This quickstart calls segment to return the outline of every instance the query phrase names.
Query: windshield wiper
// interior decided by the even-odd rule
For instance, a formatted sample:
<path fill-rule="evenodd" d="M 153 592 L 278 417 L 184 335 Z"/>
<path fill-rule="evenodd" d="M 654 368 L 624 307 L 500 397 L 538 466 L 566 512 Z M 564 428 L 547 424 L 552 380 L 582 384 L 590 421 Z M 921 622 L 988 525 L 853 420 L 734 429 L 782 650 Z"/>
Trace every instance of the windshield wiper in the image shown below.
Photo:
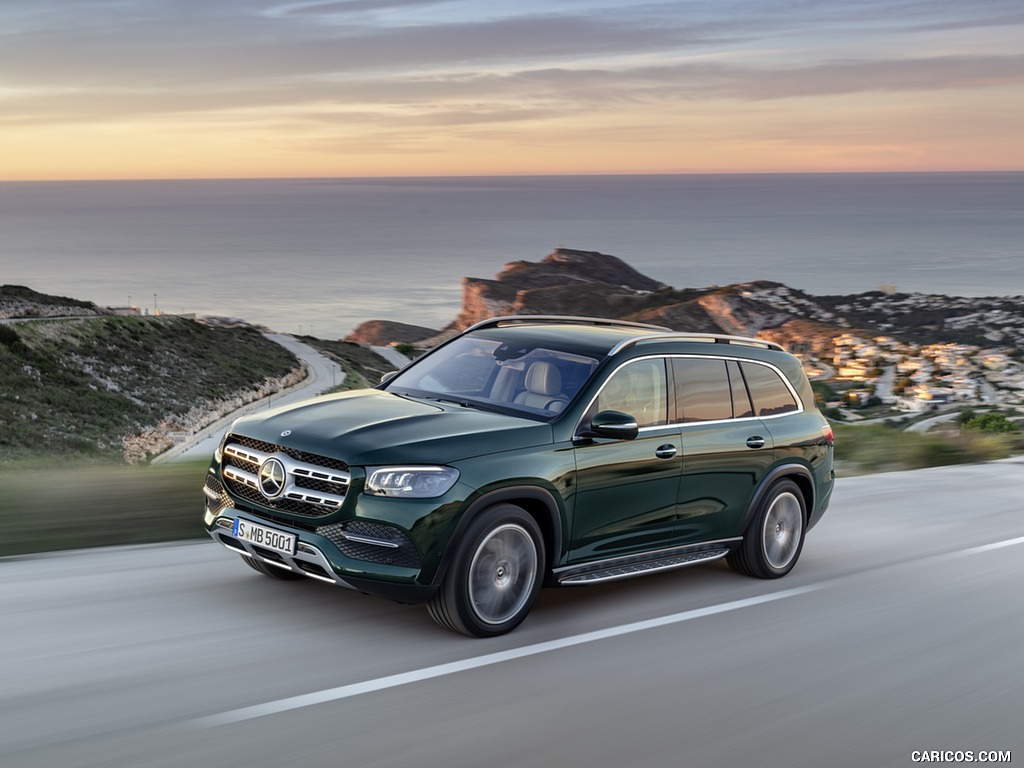
<path fill-rule="evenodd" d="M 425 399 L 434 401 L 454 404 L 463 407 L 469 408 L 478 406 L 465 400 L 459 400 L 447 397 L 433 396 L 426 396 Z"/>
<path fill-rule="evenodd" d="M 506 413 L 507 411 L 500 406 L 474 400 L 462 399 L 433 395 L 428 396 L 423 396 L 424 399 L 439 402 L 454 404 L 464 408 L 469 408 L 486 412 L 499 413 Z"/>

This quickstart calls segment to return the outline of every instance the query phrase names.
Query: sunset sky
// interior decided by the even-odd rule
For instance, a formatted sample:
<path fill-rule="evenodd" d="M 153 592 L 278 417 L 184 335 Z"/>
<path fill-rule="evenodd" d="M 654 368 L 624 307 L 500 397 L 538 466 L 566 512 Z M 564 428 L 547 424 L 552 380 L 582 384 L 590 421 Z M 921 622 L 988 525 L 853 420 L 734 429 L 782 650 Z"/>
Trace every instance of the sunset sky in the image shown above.
<path fill-rule="evenodd" d="M 1024 170 L 1024 3 L 1017 0 L 699 0 L 637 2 L 594 0 L 298 0 L 11 0 L 0 5 L 0 180 L 592 173 L 944 170 Z"/>

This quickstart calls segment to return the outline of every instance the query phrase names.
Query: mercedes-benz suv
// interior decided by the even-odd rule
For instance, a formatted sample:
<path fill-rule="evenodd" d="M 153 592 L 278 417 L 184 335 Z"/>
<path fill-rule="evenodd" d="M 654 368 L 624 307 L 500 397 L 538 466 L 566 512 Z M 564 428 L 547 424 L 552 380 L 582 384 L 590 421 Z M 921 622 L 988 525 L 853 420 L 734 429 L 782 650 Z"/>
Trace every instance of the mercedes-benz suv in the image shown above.
<path fill-rule="evenodd" d="M 282 579 L 310 578 L 409 603 L 424 603 L 437 623 L 468 636 L 496 636 L 512 630 L 525 619 L 542 586 L 584 585 L 723 559 L 739 573 L 767 579 L 785 576 L 798 561 L 806 533 L 823 517 L 833 489 L 833 432 L 819 411 L 800 362 L 773 342 L 714 334 L 673 332 L 656 326 L 592 318 L 508 317 L 481 322 L 386 378 L 377 388 L 331 395 L 241 418 L 229 429 L 214 456 L 205 481 L 205 525 L 212 536 L 261 574 Z"/>

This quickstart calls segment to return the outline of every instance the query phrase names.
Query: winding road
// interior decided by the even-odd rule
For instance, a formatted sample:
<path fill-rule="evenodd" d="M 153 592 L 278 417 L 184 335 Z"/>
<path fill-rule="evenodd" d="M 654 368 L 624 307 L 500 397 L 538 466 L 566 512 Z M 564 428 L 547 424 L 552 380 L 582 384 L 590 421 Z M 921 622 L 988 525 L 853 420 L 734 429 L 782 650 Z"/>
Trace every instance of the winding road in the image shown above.
<path fill-rule="evenodd" d="M 399 605 L 310 581 L 278 582 L 255 573 L 214 542 L 88 551 L 1 560 L 0 763 L 5 768 L 222 768 L 246 765 L 351 768 L 510 766 L 760 766 L 794 768 L 911 766 L 915 750 L 1006 750 L 1024 758 L 1024 612 L 1019 593 L 1024 574 L 1024 458 L 992 463 L 842 479 L 829 513 L 809 536 L 800 565 L 783 581 L 759 581 L 736 575 L 721 563 L 596 586 L 543 591 L 534 612 L 516 632 L 491 640 L 468 640 L 436 627 L 421 607 Z"/>
<path fill-rule="evenodd" d="M 314 348 L 289 335 L 266 333 L 266 337 L 289 350 L 306 365 L 309 375 L 299 384 L 281 393 L 255 401 L 217 420 L 154 459 L 152 464 L 207 458 L 213 454 L 224 432 L 236 418 L 256 411 L 293 403 L 308 399 L 340 386 L 346 378 L 346 373 L 338 364 Z M 399 369 L 410 361 L 391 347 L 371 347 L 374 351 Z"/>

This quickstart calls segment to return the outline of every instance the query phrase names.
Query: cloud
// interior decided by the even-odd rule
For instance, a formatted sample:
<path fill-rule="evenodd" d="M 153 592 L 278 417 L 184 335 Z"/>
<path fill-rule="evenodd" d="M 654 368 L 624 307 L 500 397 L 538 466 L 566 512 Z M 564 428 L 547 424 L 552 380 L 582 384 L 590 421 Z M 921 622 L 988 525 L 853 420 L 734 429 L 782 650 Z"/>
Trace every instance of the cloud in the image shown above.
<path fill-rule="evenodd" d="M 557 117 L 573 111 L 630 105 L 720 100 L 761 101 L 871 93 L 967 90 L 1024 85 L 1024 55 L 1010 56 L 935 57 L 910 60 L 854 61 L 829 61 L 802 67 L 758 67 L 706 62 L 607 69 L 550 68 L 495 74 L 440 73 L 431 76 L 369 77 L 328 80 L 280 80 L 259 85 L 247 81 L 223 86 L 190 89 L 94 88 L 30 92 L 7 97 L 1 123 L 54 123 L 209 113 L 227 115 L 236 110 L 298 110 L 314 122 L 350 120 L 349 114 L 361 110 L 365 121 L 391 119 L 387 110 L 401 109 L 403 118 L 424 125 L 449 125 L 534 120 Z"/>
<path fill-rule="evenodd" d="M 269 9 L 264 11 L 264 15 L 281 17 L 293 15 L 316 16 L 322 17 L 343 14 L 351 14 L 375 11 L 428 7 L 450 3 L 450 0 L 308 0 L 304 2 L 295 2 Z"/>
<path fill-rule="evenodd" d="M 225 142 L 244 133 L 280 153 L 369 148 L 381 152 L 434 154 L 443 142 L 463 139 L 519 145 L 580 140 L 622 145 L 624 153 L 653 136 L 668 141 L 684 119 L 694 141 L 713 141 L 727 121 L 770 105 L 790 110 L 799 124 L 801 109 L 826 114 L 839 102 L 858 105 L 896 93 L 927 101 L 925 94 L 943 94 L 952 102 L 989 93 L 992 103 L 1014 103 L 1024 79 L 1024 58 L 1018 45 L 1024 17 L 1015 0 L 657 0 L 634 3 L 585 0 L 346 0 L 35 0 L 0 5 L 0 130 L 21 138 L 40 125 L 58 142 L 62 132 L 97 125 L 140 137 L 186 131 L 199 143 L 207 132 Z M 1014 122 L 1015 109 L 1000 113 L 1003 127 Z M 873 121 L 865 105 L 859 119 Z"/>
<path fill-rule="evenodd" d="M 8 35 L 0 47 L 0 81 L 25 87 L 84 87 L 101 85 L 125 87 L 180 87 L 292 77 L 356 76 L 368 72 L 390 72 L 453 66 L 487 67 L 542 58 L 557 61 L 590 56 L 664 51 L 702 42 L 683 28 L 649 25 L 639 21 L 548 13 L 505 18 L 382 26 L 369 24 L 311 24 L 254 15 L 235 15 L 225 12 L 194 16 L 168 12 L 131 15 L 112 25 L 60 26 L 26 35 Z"/>

